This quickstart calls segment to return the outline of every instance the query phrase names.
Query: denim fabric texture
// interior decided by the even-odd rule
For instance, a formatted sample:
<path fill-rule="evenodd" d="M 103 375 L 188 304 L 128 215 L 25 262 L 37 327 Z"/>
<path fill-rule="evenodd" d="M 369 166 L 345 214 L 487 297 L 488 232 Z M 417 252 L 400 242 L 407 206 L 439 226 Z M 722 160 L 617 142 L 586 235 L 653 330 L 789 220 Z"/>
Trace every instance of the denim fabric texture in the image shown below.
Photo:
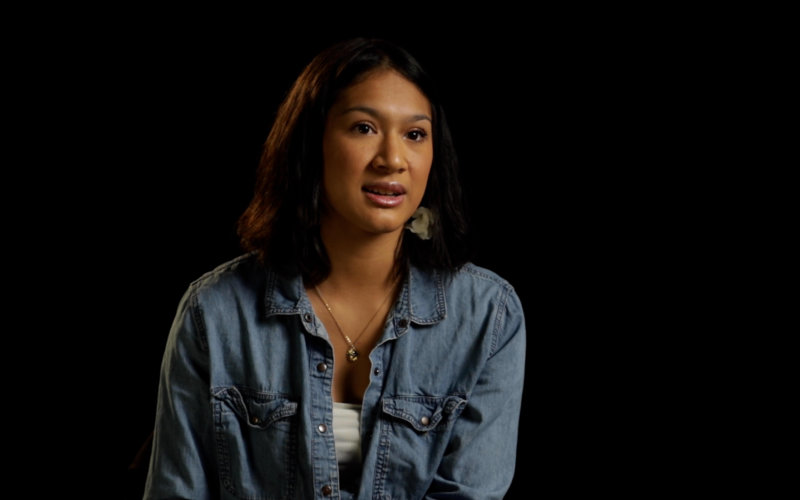
<path fill-rule="evenodd" d="M 502 499 L 514 476 L 525 366 L 526 334 L 522 305 L 512 286 L 493 272 L 470 263 L 453 275 L 423 272 L 413 267 L 404 278 L 399 296 L 389 313 L 378 345 L 369 355 L 372 376 L 362 402 L 361 429 L 363 468 L 358 492 L 340 491 L 332 422 L 333 351 L 324 326 L 316 316 L 300 277 L 285 279 L 263 267 L 251 253 L 229 261 L 193 282 L 182 297 L 168 337 L 161 368 L 152 450 L 144 498 L 231 499 L 420 499 L 425 498 Z"/>

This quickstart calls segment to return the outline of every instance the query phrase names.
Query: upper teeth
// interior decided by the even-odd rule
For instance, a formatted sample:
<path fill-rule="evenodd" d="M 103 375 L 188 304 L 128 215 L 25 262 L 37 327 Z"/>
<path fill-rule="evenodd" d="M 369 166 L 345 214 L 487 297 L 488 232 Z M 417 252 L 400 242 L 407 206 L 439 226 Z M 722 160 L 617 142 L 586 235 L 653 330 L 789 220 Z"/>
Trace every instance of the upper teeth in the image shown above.
<path fill-rule="evenodd" d="M 377 194 L 384 195 L 394 195 L 398 194 L 398 193 L 391 191 L 383 191 L 375 189 L 369 189 L 369 191 Z"/>

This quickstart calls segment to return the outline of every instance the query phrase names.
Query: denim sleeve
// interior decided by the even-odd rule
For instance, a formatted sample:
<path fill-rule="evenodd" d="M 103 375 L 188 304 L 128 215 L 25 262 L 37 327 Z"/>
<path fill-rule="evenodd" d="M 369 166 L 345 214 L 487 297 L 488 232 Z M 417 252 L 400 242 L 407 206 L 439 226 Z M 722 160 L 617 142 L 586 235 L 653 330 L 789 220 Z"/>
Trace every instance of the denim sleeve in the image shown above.
<path fill-rule="evenodd" d="M 219 496 L 213 492 L 217 484 L 213 464 L 212 420 L 211 416 L 208 371 L 208 349 L 204 333 L 201 311 L 191 287 L 182 298 L 170 331 L 162 360 L 158 392 L 153 442 L 144 495 L 144 500 L 167 499 L 182 499 L 203 500 Z"/>
<path fill-rule="evenodd" d="M 478 381 L 461 416 L 456 420 L 450 444 L 426 496 L 430 499 L 502 499 L 509 488 L 514 475 L 519 421 L 521 411 L 525 366 L 526 332 L 524 315 L 520 301 L 512 287 L 506 285 L 500 295 L 499 305 L 493 312 L 492 348 Z"/>

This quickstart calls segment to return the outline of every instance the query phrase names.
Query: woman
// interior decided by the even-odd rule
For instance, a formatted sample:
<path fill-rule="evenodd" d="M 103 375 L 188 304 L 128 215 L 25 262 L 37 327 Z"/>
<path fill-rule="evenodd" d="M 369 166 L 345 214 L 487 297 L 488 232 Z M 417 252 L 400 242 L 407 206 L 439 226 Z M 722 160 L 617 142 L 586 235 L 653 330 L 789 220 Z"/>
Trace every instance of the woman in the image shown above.
<path fill-rule="evenodd" d="M 521 304 L 512 286 L 494 273 L 470 263 L 456 158 L 440 102 L 426 73 L 406 50 L 384 40 L 354 39 L 332 46 L 313 59 L 297 79 L 278 112 L 259 165 L 255 196 L 239 220 L 239 234 L 246 253 L 193 281 L 180 302 L 163 357 L 152 451 L 144 498 L 470 498 L 502 498 L 513 478 L 524 372 L 525 326 Z"/>

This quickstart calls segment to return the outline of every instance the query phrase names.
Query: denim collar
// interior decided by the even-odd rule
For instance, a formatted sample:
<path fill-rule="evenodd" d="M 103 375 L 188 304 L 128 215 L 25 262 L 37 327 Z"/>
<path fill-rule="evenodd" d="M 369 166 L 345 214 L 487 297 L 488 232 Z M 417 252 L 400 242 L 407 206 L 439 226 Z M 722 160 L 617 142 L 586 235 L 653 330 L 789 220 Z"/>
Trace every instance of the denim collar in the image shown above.
<path fill-rule="evenodd" d="M 410 322 L 421 325 L 436 324 L 446 317 L 446 303 L 444 275 L 439 271 L 425 272 L 412 265 L 403 282 L 402 288 L 392 318 L 398 331 L 403 332 Z M 313 309 L 306 293 L 301 276 L 281 277 L 272 270 L 266 270 L 266 279 L 264 301 L 266 316 L 276 315 L 312 313 Z"/>

